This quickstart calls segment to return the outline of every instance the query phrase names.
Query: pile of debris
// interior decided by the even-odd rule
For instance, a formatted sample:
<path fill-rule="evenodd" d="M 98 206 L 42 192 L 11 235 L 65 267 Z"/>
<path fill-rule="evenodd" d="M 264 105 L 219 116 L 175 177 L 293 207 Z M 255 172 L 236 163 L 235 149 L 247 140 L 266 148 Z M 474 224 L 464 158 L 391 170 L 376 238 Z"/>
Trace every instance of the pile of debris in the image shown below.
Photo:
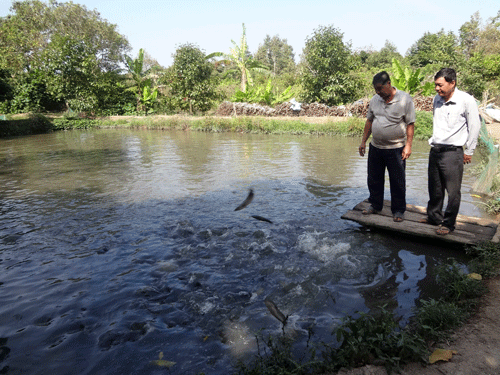
<path fill-rule="evenodd" d="M 425 111 L 432 112 L 433 108 L 433 101 L 434 97 L 433 96 L 429 97 L 415 96 L 417 97 L 413 97 L 414 107 L 415 105 L 415 110 L 420 111 Z"/>
<path fill-rule="evenodd" d="M 264 105 L 236 102 L 223 102 L 216 111 L 216 115 L 221 116 L 265 116 L 269 117 L 282 116 L 295 116 L 318 117 L 332 116 L 341 117 L 348 117 L 352 116 L 361 117 L 366 117 L 369 104 L 369 99 L 361 99 L 354 103 L 343 106 L 328 106 L 324 104 L 316 103 L 307 104 L 302 102 L 298 107 L 292 103 L 286 102 L 278 105 L 274 108 Z M 415 97 L 414 102 L 416 110 L 421 111 L 432 111 L 432 105 L 433 97 Z"/>
<path fill-rule="evenodd" d="M 488 105 L 479 106 L 479 109 L 481 117 L 485 120 L 485 123 L 490 124 L 497 122 L 498 124 L 500 121 L 500 108 L 497 106 L 493 104 L 486 104 Z"/>

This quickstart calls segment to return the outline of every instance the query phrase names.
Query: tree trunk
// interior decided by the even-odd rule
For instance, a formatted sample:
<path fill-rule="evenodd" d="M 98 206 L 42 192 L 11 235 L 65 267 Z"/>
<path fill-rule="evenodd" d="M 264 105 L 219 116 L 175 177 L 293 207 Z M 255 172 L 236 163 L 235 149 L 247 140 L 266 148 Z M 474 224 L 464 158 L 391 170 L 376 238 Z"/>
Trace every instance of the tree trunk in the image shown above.
<path fill-rule="evenodd" d="M 241 84 L 241 90 L 242 92 L 246 92 L 247 82 L 247 78 L 246 71 L 243 67 L 242 73 Z"/>

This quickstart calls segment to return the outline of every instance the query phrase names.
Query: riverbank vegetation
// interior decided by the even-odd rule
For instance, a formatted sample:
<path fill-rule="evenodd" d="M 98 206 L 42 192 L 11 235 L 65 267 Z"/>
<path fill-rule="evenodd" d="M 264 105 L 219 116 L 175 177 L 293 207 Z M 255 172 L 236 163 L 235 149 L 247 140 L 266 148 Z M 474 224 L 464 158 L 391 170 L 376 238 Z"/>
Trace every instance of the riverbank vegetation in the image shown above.
<path fill-rule="evenodd" d="M 8 115 L 4 121 L 0 123 L 0 137 L 16 136 L 43 133 L 50 131 L 78 129 L 105 128 L 145 128 L 155 130 L 183 130 L 211 132 L 232 132 L 277 134 L 361 136 L 365 125 L 365 119 L 357 117 L 324 117 L 320 118 L 298 117 L 273 117 L 251 116 L 226 117 L 206 116 L 119 116 L 96 118 L 89 118 L 67 115 L 56 116 L 52 115 L 46 116 L 39 114 L 24 114 L 22 115 Z M 427 139 L 432 133 L 432 115 L 424 111 L 417 111 L 417 126 L 415 132 L 415 139 Z"/>

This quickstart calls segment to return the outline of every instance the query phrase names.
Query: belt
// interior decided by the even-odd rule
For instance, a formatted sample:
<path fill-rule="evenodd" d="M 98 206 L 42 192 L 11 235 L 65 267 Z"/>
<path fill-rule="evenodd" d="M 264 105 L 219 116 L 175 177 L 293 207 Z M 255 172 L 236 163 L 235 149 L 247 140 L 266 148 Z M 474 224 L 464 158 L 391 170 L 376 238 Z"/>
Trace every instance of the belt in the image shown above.
<path fill-rule="evenodd" d="M 432 152 L 436 152 L 441 153 L 439 152 L 453 151 L 460 150 L 464 147 L 461 146 L 447 145 L 432 145 L 431 150 Z"/>

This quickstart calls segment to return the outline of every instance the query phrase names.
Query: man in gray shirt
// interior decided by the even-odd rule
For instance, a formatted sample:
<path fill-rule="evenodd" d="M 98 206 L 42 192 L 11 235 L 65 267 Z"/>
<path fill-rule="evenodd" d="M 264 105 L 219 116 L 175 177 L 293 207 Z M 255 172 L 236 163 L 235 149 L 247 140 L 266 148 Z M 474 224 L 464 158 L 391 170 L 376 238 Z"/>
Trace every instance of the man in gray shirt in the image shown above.
<path fill-rule="evenodd" d="M 455 229 L 456 218 L 458 214 L 461 200 L 461 187 L 464 164 L 470 163 L 477 141 L 481 125 L 478 108 L 475 99 L 470 95 L 456 88 L 456 72 L 450 68 L 443 68 L 434 77 L 436 95 L 433 102 L 433 134 L 429 141 L 431 148 L 429 156 L 428 179 L 429 201 L 427 207 L 427 219 L 422 220 L 433 225 L 438 225 L 437 234 L 446 235 Z M 446 209 L 443 214 L 443 207 L 445 195 L 445 190 L 448 194 L 448 201 Z"/>
<path fill-rule="evenodd" d="M 372 98 L 370 102 L 362 140 L 359 150 L 359 155 L 364 156 L 366 148 L 366 141 L 373 134 L 368 156 L 368 175 L 369 201 L 372 205 L 362 213 L 366 214 L 375 214 L 382 210 L 383 206 L 385 169 L 389 174 L 391 199 L 391 209 L 394 221 L 399 222 L 403 221 L 406 204 L 406 186 L 405 171 L 406 159 L 410 157 L 414 132 L 415 112 L 413 101 L 410 95 L 391 86 L 390 77 L 384 70 L 373 77 L 373 86 L 377 95 Z"/>

